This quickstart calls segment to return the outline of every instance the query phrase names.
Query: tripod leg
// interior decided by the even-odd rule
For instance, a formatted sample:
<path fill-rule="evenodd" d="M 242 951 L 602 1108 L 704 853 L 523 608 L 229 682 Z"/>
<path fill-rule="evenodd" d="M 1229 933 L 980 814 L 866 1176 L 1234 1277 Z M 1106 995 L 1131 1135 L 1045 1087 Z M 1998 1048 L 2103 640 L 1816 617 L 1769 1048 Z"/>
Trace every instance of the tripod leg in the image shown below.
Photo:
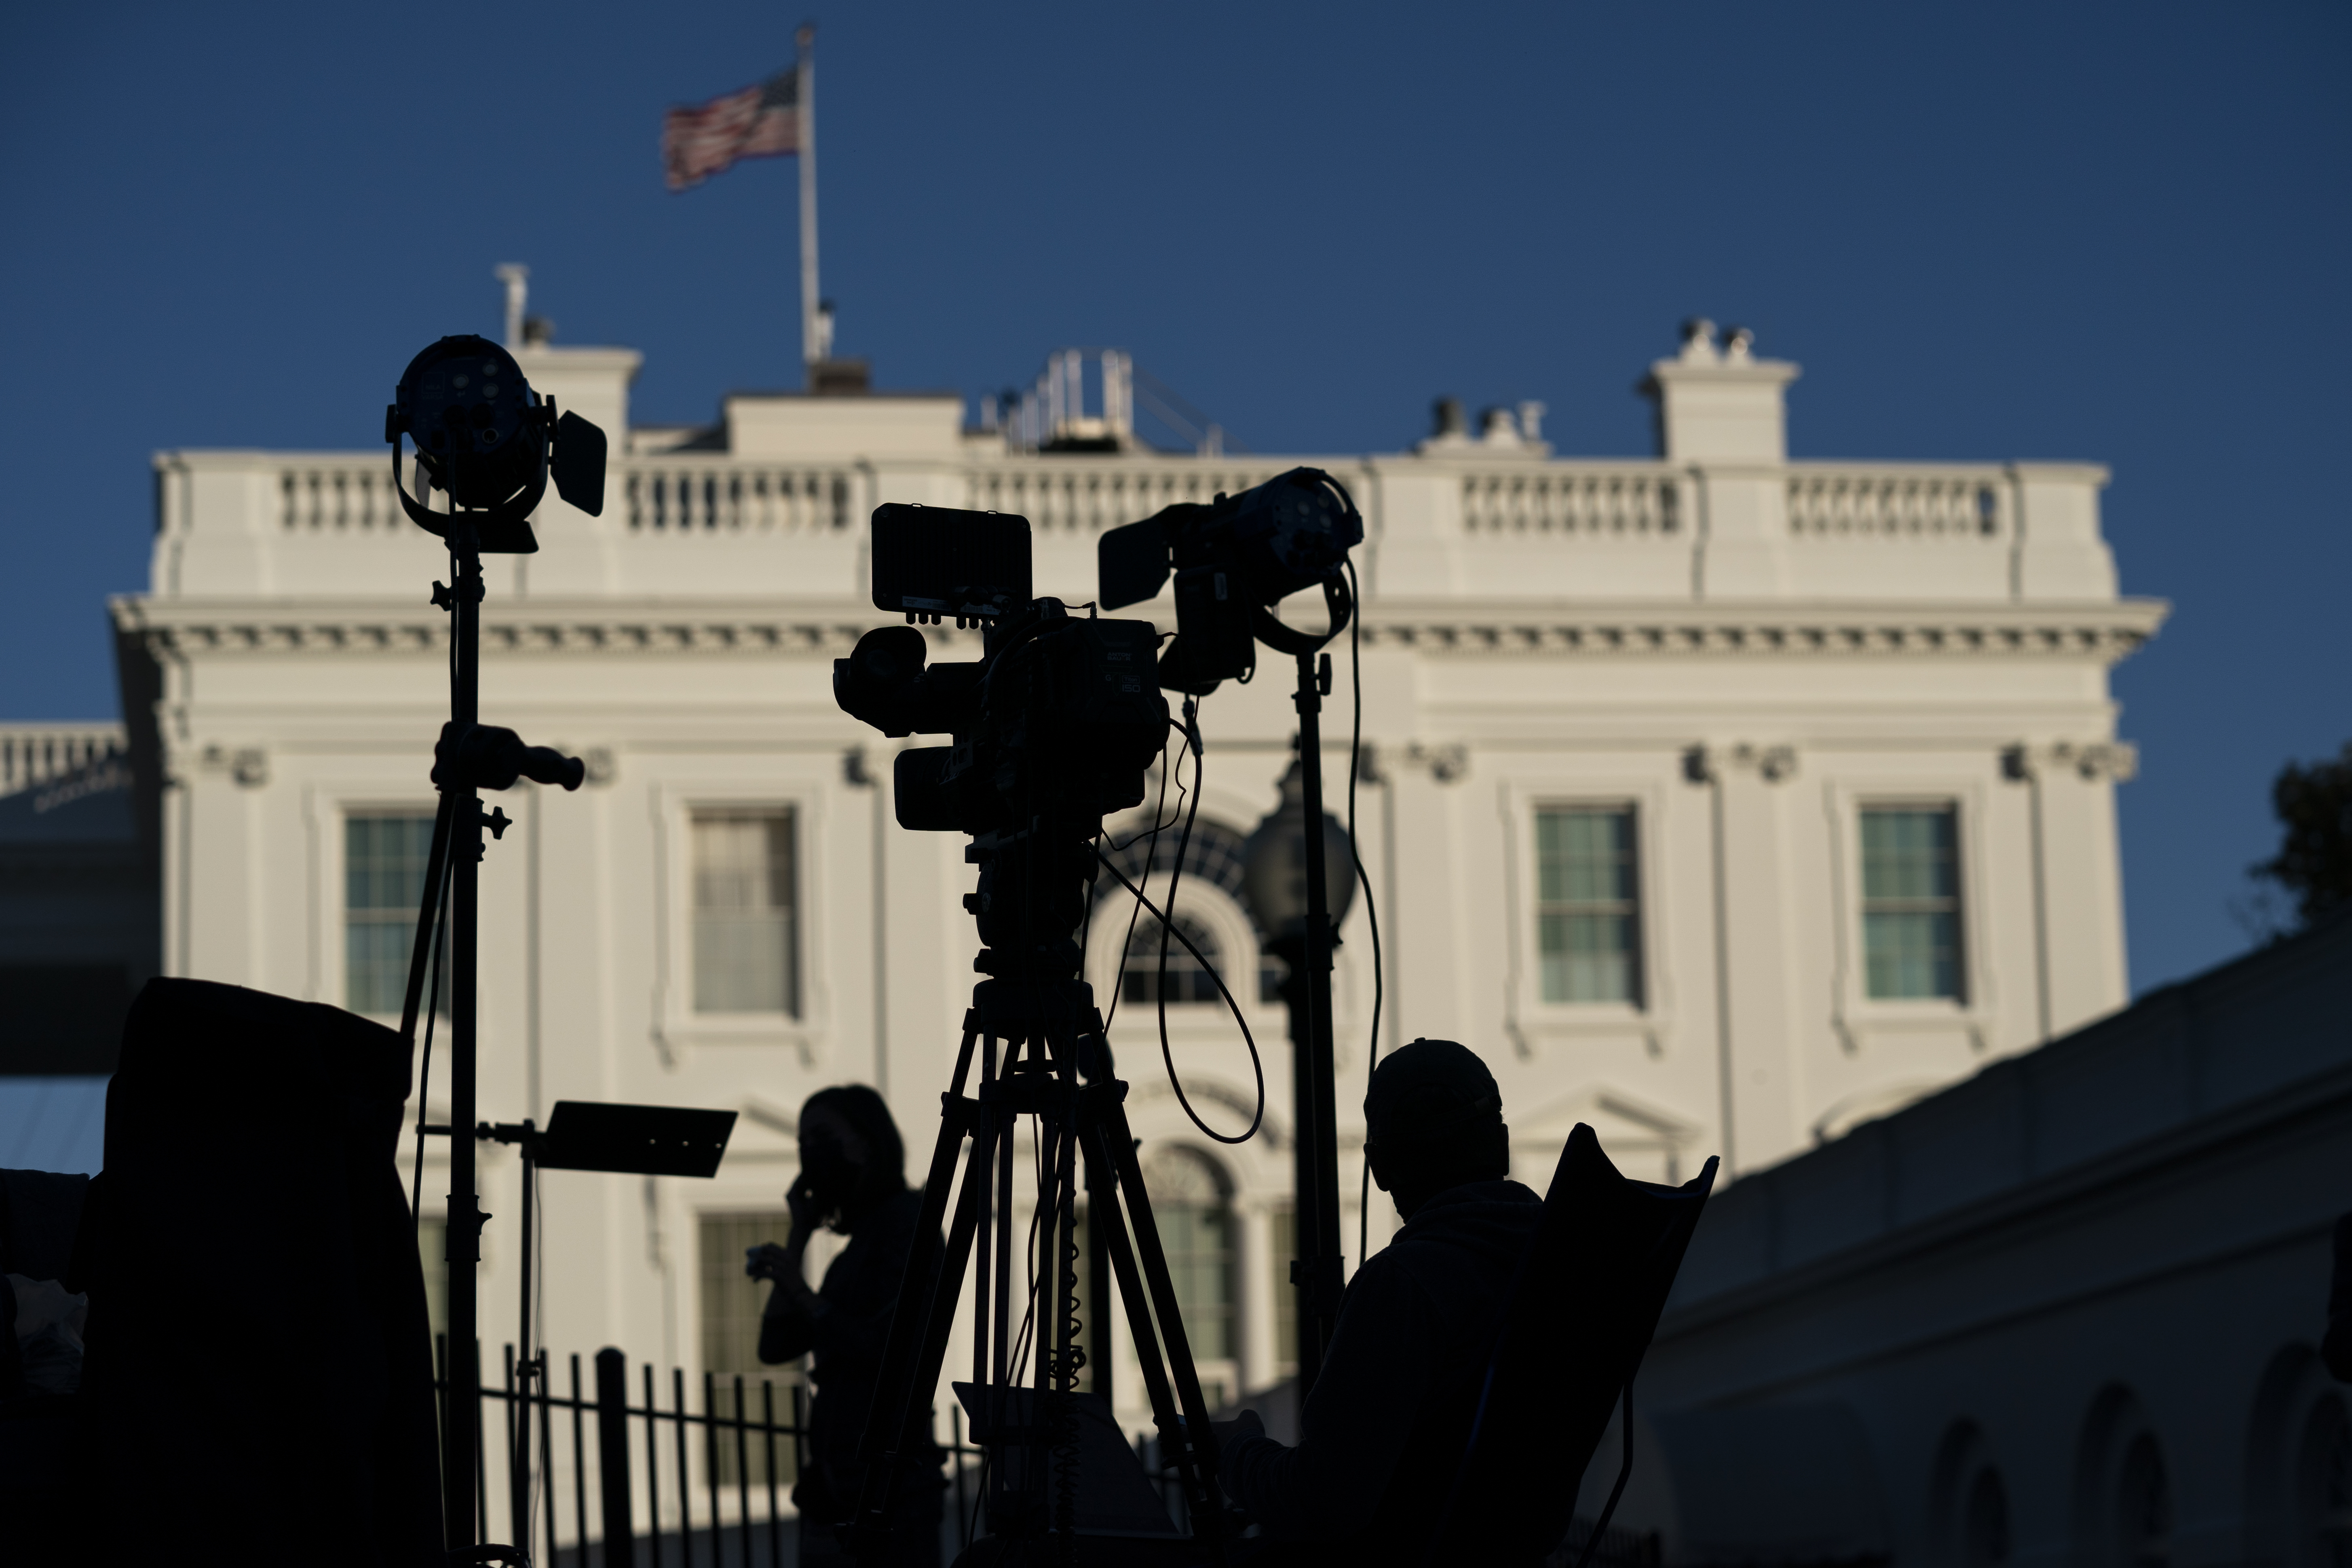
<path fill-rule="evenodd" d="M 989 1239 L 992 1234 L 992 1184 L 983 1181 L 979 1204 L 976 1231 L 980 1239 L 973 1263 L 976 1269 L 971 1381 L 978 1387 L 990 1383 L 992 1270 L 992 1253 Z M 993 1036 L 984 1036 L 982 1044 L 982 1105 L 974 1123 L 971 1165 L 984 1173 L 993 1170 L 995 1142 L 1003 1134 L 998 1117 L 989 1100 L 989 1087 L 996 1078 L 997 1041 Z"/>
<path fill-rule="evenodd" d="M 427 864 L 405 994 L 401 1032 L 404 1042 L 414 1042 L 420 1013 L 448 858 L 448 847 L 457 795 L 446 791 L 440 795 Z M 423 1110 L 423 1093 L 420 1088 L 418 1121 L 425 1121 Z"/>
<path fill-rule="evenodd" d="M 1085 1155 L 1088 1214 L 1086 1250 L 1087 1269 L 1086 1314 L 1087 1365 L 1091 1372 L 1090 1390 L 1102 1397 L 1107 1405 L 1114 1403 L 1112 1373 L 1113 1347 L 1110 1310 L 1110 1260 L 1102 1228 L 1094 1216 L 1109 1214 L 1116 1198 L 1099 1195 L 1111 1174 L 1089 1149 Z"/>
<path fill-rule="evenodd" d="M 1064 1563 L 1075 1563 L 1075 1514 L 1078 1475 L 1076 1413 L 1066 1398 L 1075 1391 L 1077 1356 L 1074 1345 L 1076 1277 L 1075 1232 L 1076 1140 L 1074 1115 L 1063 1114 L 1051 1118 L 1055 1134 L 1054 1186 L 1057 1213 L 1048 1231 L 1053 1257 L 1046 1293 L 1053 1309 L 1049 1322 L 1055 1341 L 1051 1385 L 1053 1396 L 1047 1406 L 1062 1463 L 1053 1507 L 1055 1529 L 1060 1532 Z M 1052 1475 L 1051 1466 L 1041 1467 L 1041 1475 Z"/>
<path fill-rule="evenodd" d="M 1127 1206 L 1122 1215 L 1115 1189 L 1105 1188 L 1099 1221 L 1124 1303 L 1141 1372 L 1161 1438 L 1163 1459 L 1172 1455 L 1193 1514 L 1196 1535 L 1207 1538 L 1221 1562 L 1223 1550 L 1216 1521 L 1223 1506 L 1214 1480 L 1215 1451 L 1205 1408 L 1160 1246 L 1141 1183 L 1123 1109 L 1112 1095 L 1092 1092 L 1081 1122 L 1088 1154 L 1122 1184 Z M 1168 1357 L 1164 1365 L 1154 1315 L 1167 1336 Z M 1124 1084 L 1099 1085 L 1123 1092 Z"/>
<path fill-rule="evenodd" d="M 980 1195 L 987 1182 L 987 1172 L 976 1153 L 968 1163 L 943 1258 L 920 1298 L 910 1289 L 903 1290 L 892 1324 L 875 1400 L 860 1446 L 861 1476 L 851 1546 L 860 1555 L 877 1549 L 890 1529 L 890 1502 L 911 1435 L 929 1436 L 929 1403 L 941 1370 L 976 1227 Z M 913 1331 L 919 1300 L 922 1308 L 919 1341 Z M 925 1234 L 936 1237 L 936 1223 Z"/>
<path fill-rule="evenodd" d="M 1195 1509 L 1205 1508 L 1206 1533 L 1216 1540 L 1214 1520 L 1222 1506 L 1215 1481 L 1216 1452 L 1206 1407 L 1135 1150 L 1135 1143 L 1121 1102 L 1125 1086 L 1118 1085 L 1118 1093 L 1097 1093 L 1093 1096 L 1094 1135 L 1110 1161 L 1120 1187 L 1153 1310 L 1164 1332 L 1170 1379 L 1184 1417 L 1191 1452 L 1198 1457 L 1197 1487 L 1202 1496 Z"/>
<path fill-rule="evenodd" d="M 961 1096 L 977 1039 L 976 1020 L 968 1014 L 951 1089 L 942 1096 L 941 1121 L 924 1188 L 924 1198 L 882 1358 L 883 1374 L 859 1444 L 857 1460 L 860 1469 L 868 1469 L 891 1438 L 885 1425 L 874 1419 L 874 1412 L 889 1408 L 892 1402 L 903 1403 L 903 1395 L 893 1381 L 893 1371 L 902 1371 L 916 1344 L 916 1313 L 907 1310 L 913 1301 L 930 1303 L 940 1262 L 939 1239 L 960 1150 L 971 1126 L 972 1103 Z"/>

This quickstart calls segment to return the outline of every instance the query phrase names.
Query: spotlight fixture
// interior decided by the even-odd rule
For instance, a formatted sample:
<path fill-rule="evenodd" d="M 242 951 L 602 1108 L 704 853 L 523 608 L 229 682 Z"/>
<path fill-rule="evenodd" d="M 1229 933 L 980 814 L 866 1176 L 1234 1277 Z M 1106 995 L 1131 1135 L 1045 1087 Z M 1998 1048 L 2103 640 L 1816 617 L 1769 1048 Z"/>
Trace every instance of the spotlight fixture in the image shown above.
<path fill-rule="evenodd" d="M 481 552 L 531 553 L 539 548 L 527 517 L 540 505 L 551 476 L 562 500 L 593 517 L 602 511 L 607 437 L 599 427 L 573 413 L 558 416 L 554 404 L 531 391 L 518 363 L 504 348 L 475 334 L 446 336 L 421 352 L 407 366 L 386 414 L 385 438 L 394 447 L 394 487 L 410 519 L 444 539 L 462 521 L 472 523 Z M 439 513 L 408 491 L 402 479 L 402 435 L 413 441 L 423 489 L 439 489 L 451 499 L 451 511 Z"/>

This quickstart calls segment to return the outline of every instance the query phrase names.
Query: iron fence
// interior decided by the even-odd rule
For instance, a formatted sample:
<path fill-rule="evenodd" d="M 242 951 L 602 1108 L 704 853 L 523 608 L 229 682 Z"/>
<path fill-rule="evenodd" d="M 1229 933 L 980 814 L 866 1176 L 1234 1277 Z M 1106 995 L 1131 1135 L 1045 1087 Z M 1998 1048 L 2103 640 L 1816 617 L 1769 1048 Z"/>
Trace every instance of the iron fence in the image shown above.
<path fill-rule="evenodd" d="M 797 1515 L 789 1494 L 806 1454 L 806 1390 L 796 1383 L 704 1373 L 698 1411 L 691 1406 L 689 1375 L 673 1367 L 664 1387 L 653 1365 L 641 1363 L 633 1381 L 624 1352 L 606 1347 L 585 1368 L 579 1354 L 568 1356 L 562 1393 L 553 1360 L 525 1398 L 518 1395 L 515 1348 L 507 1345 L 499 1378 L 477 1377 L 477 1539 L 492 1540 L 495 1505 L 505 1500 L 498 1538 L 526 1545 L 534 1562 L 560 1568 L 788 1568 L 796 1562 Z M 960 1409 L 950 1409 L 946 1444 L 956 1520 L 943 1522 L 956 1544 L 967 1544 L 982 1452 L 966 1442 Z M 530 1466 L 511 1464 L 524 1405 L 531 1421 Z M 436 1335 L 436 1394 L 448 1387 L 447 1341 Z"/>
<path fill-rule="evenodd" d="M 476 1377 L 477 1540 L 492 1540 L 494 1502 L 505 1500 L 504 1540 L 524 1544 L 534 1563 L 551 1568 L 792 1568 L 797 1562 L 797 1515 L 789 1494 L 806 1455 L 806 1390 L 797 1383 L 704 1373 L 698 1411 L 689 1406 L 690 1378 L 672 1368 L 665 1390 L 652 1364 L 640 1364 L 633 1389 L 627 1359 L 617 1348 L 602 1349 L 587 1369 L 577 1353 L 566 1358 L 565 1392 L 558 1393 L 552 1361 L 526 1397 L 519 1395 L 515 1348 L 506 1345 L 499 1380 Z M 945 1554 L 969 1545 L 975 1530 L 984 1452 L 967 1442 L 960 1408 L 950 1406 L 946 1443 L 951 1517 L 941 1520 Z M 1661 1568 L 1660 1537 L 1612 1528 L 1595 1549 L 1590 1568 Z M 1175 1471 L 1159 1463 L 1157 1441 L 1140 1433 L 1133 1437 L 1137 1457 L 1181 1528 L 1189 1528 L 1188 1509 Z M 1593 1521 L 1579 1517 L 1546 1568 L 1572 1568 L 1591 1533 Z M 530 1415 L 531 1463 L 519 1469 L 511 1464 L 524 1405 Z M 436 1394 L 447 1387 L 447 1343 L 436 1336 Z"/>

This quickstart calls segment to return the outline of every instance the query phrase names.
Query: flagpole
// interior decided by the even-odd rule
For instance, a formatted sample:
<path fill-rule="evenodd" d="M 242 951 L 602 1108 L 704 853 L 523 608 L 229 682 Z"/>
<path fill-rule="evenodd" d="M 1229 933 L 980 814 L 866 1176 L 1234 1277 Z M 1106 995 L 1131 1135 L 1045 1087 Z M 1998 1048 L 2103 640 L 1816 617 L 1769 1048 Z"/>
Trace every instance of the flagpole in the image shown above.
<path fill-rule="evenodd" d="M 808 389 L 814 390 L 814 366 L 824 351 L 819 340 L 819 297 L 813 50 L 814 24 L 803 24 L 796 35 L 798 52 L 797 112 L 799 121 L 797 155 L 799 180 L 803 352 Z"/>

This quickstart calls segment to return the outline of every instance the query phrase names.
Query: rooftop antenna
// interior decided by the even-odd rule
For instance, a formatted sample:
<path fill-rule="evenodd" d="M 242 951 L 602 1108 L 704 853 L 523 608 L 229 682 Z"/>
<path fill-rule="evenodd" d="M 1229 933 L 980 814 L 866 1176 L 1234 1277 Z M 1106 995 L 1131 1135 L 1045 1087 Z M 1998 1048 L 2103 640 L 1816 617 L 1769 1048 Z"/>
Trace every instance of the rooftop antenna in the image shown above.
<path fill-rule="evenodd" d="M 505 288 L 505 313 L 503 343 L 509 351 L 523 346 L 530 268 L 524 264 L 508 263 L 496 267 L 495 275 Z"/>

